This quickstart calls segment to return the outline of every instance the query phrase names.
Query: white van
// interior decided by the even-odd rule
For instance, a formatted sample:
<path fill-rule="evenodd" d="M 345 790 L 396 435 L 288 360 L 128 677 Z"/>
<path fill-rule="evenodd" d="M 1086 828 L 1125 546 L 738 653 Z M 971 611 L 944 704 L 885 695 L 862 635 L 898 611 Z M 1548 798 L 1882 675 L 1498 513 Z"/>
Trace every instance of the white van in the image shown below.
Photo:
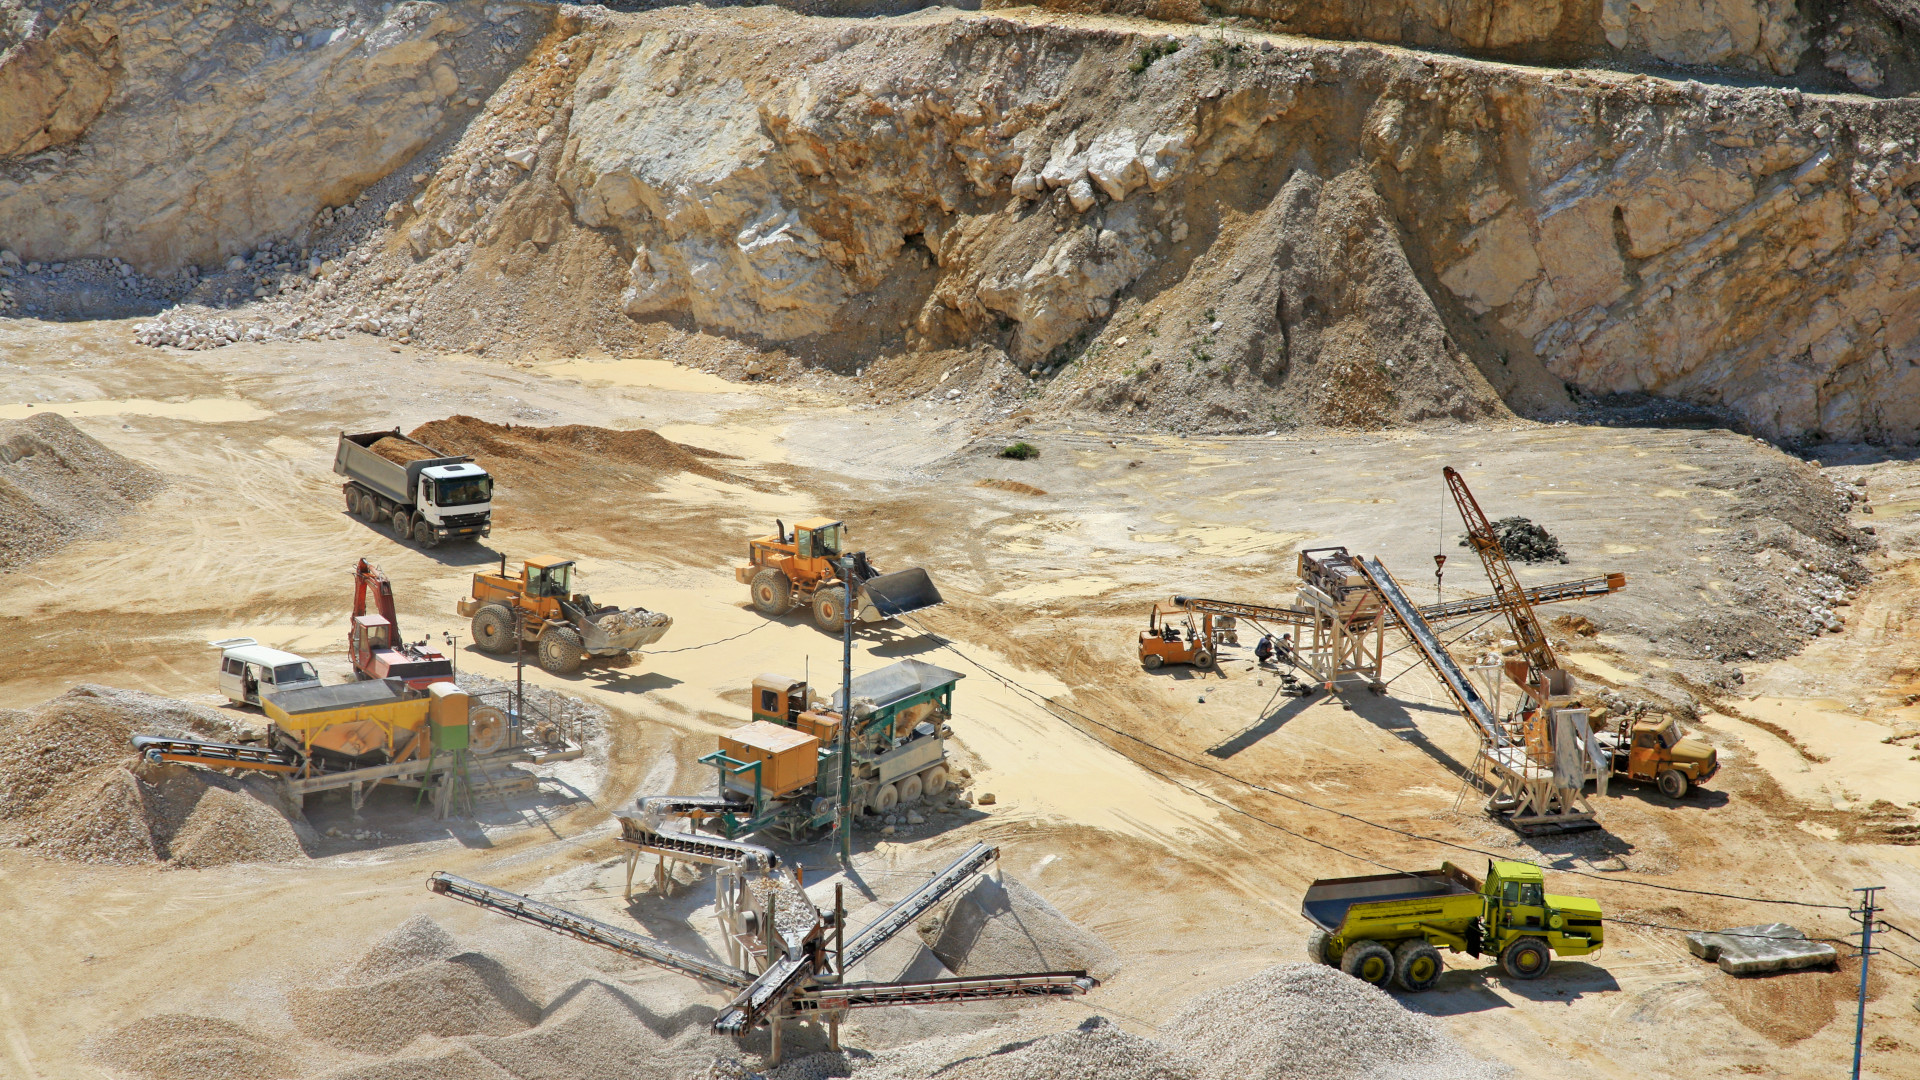
<path fill-rule="evenodd" d="M 241 704 L 260 706 L 262 696 L 281 691 L 322 685 L 314 664 L 299 655 L 259 645 L 254 638 L 232 638 L 208 643 L 223 651 L 218 686 L 229 700 Z"/>

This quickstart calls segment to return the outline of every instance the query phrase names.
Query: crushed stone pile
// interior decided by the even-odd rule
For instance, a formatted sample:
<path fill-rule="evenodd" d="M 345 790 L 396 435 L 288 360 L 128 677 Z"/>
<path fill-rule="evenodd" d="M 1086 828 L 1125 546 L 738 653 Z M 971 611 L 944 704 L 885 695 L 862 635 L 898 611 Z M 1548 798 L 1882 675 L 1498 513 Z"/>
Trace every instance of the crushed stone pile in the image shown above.
<path fill-rule="evenodd" d="M 138 1020 L 95 1039 L 87 1048 L 95 1060 L 143 1080 L 256 1080 L 267 1077 L 300 1076 L 306 1070 L 269 1037 L 229 1020 L 182 1014 L 160 1014 Z"/>
<path fill-rule="evenodd" d="M 1104 982 L 1119 970 L 1119 956 L 1100 937 L 1078 926 L 1027 887 L 1011 879 L 1000 882 L 982 875 L 918 925 L 919 935 L 937 957 L 956 975 L 969 976 L 1083 969 Z"/>
<path fill-rule="evenodd" d="M 1212 1076 L 1251 1080 L 1497 1080 L 1512 1075 L 1507 1067 L 1476 1058 L 1457 1043 L 1431 1018 L 1407 1010 L 1386 992 L 1323 965 L 1300 963 L 1271 967 L 1242 982 L 1210 992 L 1192 1001 L 1166 1032 L 1189 1053 L 1206 1064 Z"/>
<path fill-rule="evenodd" d="M 544 428 L 493 423 L 461 414 L 444 420 L 430 421 L 409 432 L 410 437 L 450 454 L 470 455 L 494 474 L 523 483 L 543 483 L 562 472 L 573 473 L 596 466 L 629 466 L 651 474 L 691 473 L 722 481 L 742 482 L 740 478 L 711 465 L 706 459 L 727 456 L 673 442 L 649 429 L 617 430 L 577 424 Z"/>
<path fill-rule="evenodd" d="M 116 865 L 160 861 L 196 868 L 245 861 L 274 861 L 302 857 L 306 829 L 279 810 L 269 780 L 260 776 L 236 778 L 179 765 L 150 766 L 133 754 L 129 740 L 133 734 L 190 735 L 232 741 L 239 733 L 228 718 L 213 710 L 138 692 L 85 684 L 32 709 L 0 711 L 0 842 L 63 858 Z"/>
<path fill-rule="evenodd" d="M 901 1059 L 884 1066 L 875 1074 L 876 1080 L 907 1080 L 937 1074 L 944 1080 L 1201 1080 L 1208 1076 L 1200 1064 L 1178 1049 L 1120 1029 L 1105 1018 L 1096 1015 L 1072 1030 L 1048 1035 L 1036 1039 L 1011 1042 L 997 1052 L 961 1060 L 951 1068 L 939 1069 L 939 1063 L 924 1061 L 911 1048 L 894 1056 Z"/>
<path fill-rule="evenodd" d="M 421 1036 L 505 1035 L 528 1029 L 540 1022 L 541 1008 L 523 992 L 503 965 L 485 953 L 463 952 L 450 957 L 426 960 L 414 967 L 368 982 L 321 988 L 298 988 L 289 994 L 288 1007 L 296 1028 L 313 1040 L 354 1052 L 381 1054 L 397 1051 Z"/>
<path fill-rule="evenodd" d="M 378 941 L 341 976 L 344 983 L 362 983 L 375 981 L 415 969 L 433 961 L 451 958 L 462 951 L 455 939 L 430 916 L 419 914 L 410 918 Z"/>
<path fill-rule="evenodd" d="M 1527 563 L 1538 563 L 1552 561 L 1567 563 L 1568 559 L 1560 541 L 1543 527 L 1522 516 L 1511 516 L 1490 522 L 1495 535 L 1509 559 Z M 1463 534 L 1460 539 L 1460 547 L 1470 546 L 1467 537 Z"/>
<path fill-rule="evenodd" d="M 53 412 L 24 419 L 0 421 L 0 572 L 51 553 L 83 537 L 97 532 L 165 486 L 163 474 L 110 450 Z"/>
<path fill-rule="evenodd" d="M 616 1076 L 624 1080 L 681 1080 L 705 1076 L 716 1056 L 733 1050 L 732 1042 L 707 1030 L 714 1014 L 711 1008 L 686 1008 L 668 1015 L 649 1008 L 622 988 L 597 980 L 584 980 L 549 1007 L 548 1016 L 535 1029 L 512 1036 L 467 1040 L 476 1052 L 515 1077 L 560 1080 L 594 1080 Z"/>
<path fill-rule="evenodd" d="M 610 633 L 617 633 L 633 630 L 672 625 L 671 617 L 663 613 L 636 608 L 608 614 L 598 620 L 598 624 Z"/>

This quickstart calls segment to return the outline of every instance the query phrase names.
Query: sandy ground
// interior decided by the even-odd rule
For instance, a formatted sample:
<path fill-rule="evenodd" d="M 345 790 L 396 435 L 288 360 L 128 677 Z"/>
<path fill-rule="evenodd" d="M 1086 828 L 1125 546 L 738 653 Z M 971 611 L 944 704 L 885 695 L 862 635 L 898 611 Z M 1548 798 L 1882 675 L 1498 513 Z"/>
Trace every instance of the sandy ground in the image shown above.
<path fill-rule="evenodd" d="M 861 636 L 856 671 L 912 656 L 962 671 L 954 726 L 977 793 L 997 800 L 905 839 L 863 832 L 853 878 L 810 873 L 816 896 L 841 879 L 866 897 L 898 895 L 901 875 L 982 838 L 1001 844 L 1005 867 L 1121 951 L 1124 970 L 1086 1000 L 1048 1005 L 1064 1026 L 1096 1010 L 1149 1033 L 1192 996 L 1303 953 L 1299 890 L 1316 876 L 1484 859 L 1344 820 L 1235 779 L 1401 829 L 1597 877 L 1549 876 L 1555 891 L 1599 897 L 1611 916 L 1669 927 L 1722 927 L 1786 919 L 1821 937 L 1851 929 L 1842 910 L 1764 906 L 1631 883 L 1845 905 L 1855 885 L 1886 884 L 1890 921 L 1920 933 L 1920 850 L 1903 828 L 1920 793 L 1914 658 L 1904 624 L 1920 599 L 1906 526 L 1920 500 L 1920 469 L 1864 454 L 1828 463 L 1835 475 L 1869 480 L 1884 548 L 1842 631 L 1781 662 L 1747 664 L 1696 725 L 1726 763 L 1707 791 L 1680 804 L 1627 785 L 1596 801 L 1606 830 L 1526 842 L 1485 818 L 1460 775 L 1475 751 L 1470 731 L 1404 651 L 1388 661 L 1391 692 L 1294 700 L 1237 653 L 1216 674 L 1141 671 L 1132 644 L 1152 600 L 1177 593 L 1289 602 L 1296 548 L 1337 542 L 1385 558 L 1419 600 L 1433 596 L 1432 554 L 1448 552 L 1447 595 L 1485 589 L 1444 498 L 1440 466 L 1460 466 L 1491 513 L 1534 516 L 1564 540 L 1571 563 L 1522 568 L 1529 584 L 1624 569 L 1629 592 L 1578 608 L 1609 628 L 1567 656 L 1582 675 L 1631 690 L 1694 663 L 1658 629 L 1725 604 L 1717 584 L 1736 570 L 1706 544 L 1734 504 L 1683 482 L 1689 471 L 1744 468 L 1777 452 L 1727 432 L 1513 425 L 1300 438 L 1180 439 L 1106 433 L 1033 420 L 1017 431 L 1043 451 L 1029 463 L 996 458 L 1007 437 L 933 406 L 851 407 L 835 391 L 735 384 L 652 359 L 514 366 L 394 348 L 376 340 L 240 346 L 194 354 L 129 347 L 126 324 L 63 325 L 0 323 L 1 417 L 54 408 L 112 449 L 168 473 L 172 485 L 118 530 L 2 576 L 0 708 L 38 702 L 84 680 L 209 701 L 217 637 L 246 635 L 309 655 L 338 680 L 354 559 L 367 555 L 393 578 L 407 637 L 452 635 L 461 669 L 510 678 L 513 665 L 471 649 L 453 607 L 475 569 L 543 552 L 578 557 L 596 599 L 668 611 L 676 625 L 639 665 L 530 679 L 599 702 L 615 717 L 602 756 L 564 776 L 573 791 L 487 820 L 426 828 L 400 793 L 375 794 L 367 841 L 334 837 L 307 862 L 194 871 L 86 867 L 0 850 L 0 899 L 14 943 L 0 955 L 0 1073 L 30 1077 L 101 1076 L 82 1048 L 90 1036 L 152 1012 L 183 1010 L 259 1023 L 320 958 L 352 955 L 418 910 L 464 933 L 524 944 L 533 932 L 427 896 L 424 875 L 442 868 L 650 927 L 701 925 L 692 900 L 620 900 L 622 869 L 606 812 L 642 792 L 703 790 L 712 782 L 693 760 L 743 717 L 749 680 L 762 670 L 833 680 L 839 644 L 803 621 L 755 615 L 730 568 L 774 519 L 839 514 L 882 567 L 927 566 L 950 602 L 919 620 Z M 1833 1075 L 1851 1051 L 1854 968 L 1737 982 L 1689 956 L 1677 932 L 1616 923 L 1605 950 L 1529 984 L 1502 980 L 1486 961 L 1451 955 L 1439 989 L 1406 1002 L 1441 1018 L 1464 1043 L 1531 1076 Z M 594 476 L 558 477 L 538 491 L 503 487 L 489 543 L 423 552 L 344 514 L 330 460 L 337 431 L 412 426 L 456 412 L 516 423 L 654 427 L 671 438 L 734 455 L 739 484 L 679 474 L 621 490 Z M 1869 1073 L 1890 1078 L 1920 1072 L 1920 971 L 1892 956 L 1877 964 L 1868 1013 Z M 1018 686 L 1186 759 L 1042 707 Z M 323 798 L 308 806 L 317 827 L 346 820 L 345 807 Z M 1920 961 L 1920 945 L 1894 935 L 1894 949 Z M 980 485 L 1012 479 L 1044 494 Z"/>

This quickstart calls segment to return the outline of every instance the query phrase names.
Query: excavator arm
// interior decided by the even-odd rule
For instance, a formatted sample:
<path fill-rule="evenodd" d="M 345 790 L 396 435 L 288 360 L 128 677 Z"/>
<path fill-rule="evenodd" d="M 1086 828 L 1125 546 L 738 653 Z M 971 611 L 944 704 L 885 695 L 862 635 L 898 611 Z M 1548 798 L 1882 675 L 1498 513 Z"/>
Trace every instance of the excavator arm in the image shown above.
<path fill-rule="evenodd" d="M 367 602 L 370 591 L 379 615 L 387 620 L 392 627 L 393 641 L 403 640 L 397 621 L 396 609 L 390 580 L 377 568 L 363 558 L 358 561 L 355 570 L 355 586 L 353 616 L 357 617 L 367 614 Z"/>

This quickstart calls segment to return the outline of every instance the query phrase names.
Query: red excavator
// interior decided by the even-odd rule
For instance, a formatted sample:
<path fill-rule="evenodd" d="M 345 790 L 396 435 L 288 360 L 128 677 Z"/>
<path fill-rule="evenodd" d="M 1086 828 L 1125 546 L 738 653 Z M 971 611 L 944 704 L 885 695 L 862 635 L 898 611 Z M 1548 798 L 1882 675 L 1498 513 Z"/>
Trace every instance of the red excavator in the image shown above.
<path fill-rule="evenodd" d="M 391 583 L 383 573 L 363 558 L 356 565 L 353 614 L 349 636 L 349 650 L 356 679 L 404 679 L 410 688 L 421 689 L 433 683 L 454 681 L 452 662 L 443 654 L 428 647 L 428 638 L 414 644 L 401 641 Z M 368 613 L 368 596 L 371 591 L 377 612 Z"/>

